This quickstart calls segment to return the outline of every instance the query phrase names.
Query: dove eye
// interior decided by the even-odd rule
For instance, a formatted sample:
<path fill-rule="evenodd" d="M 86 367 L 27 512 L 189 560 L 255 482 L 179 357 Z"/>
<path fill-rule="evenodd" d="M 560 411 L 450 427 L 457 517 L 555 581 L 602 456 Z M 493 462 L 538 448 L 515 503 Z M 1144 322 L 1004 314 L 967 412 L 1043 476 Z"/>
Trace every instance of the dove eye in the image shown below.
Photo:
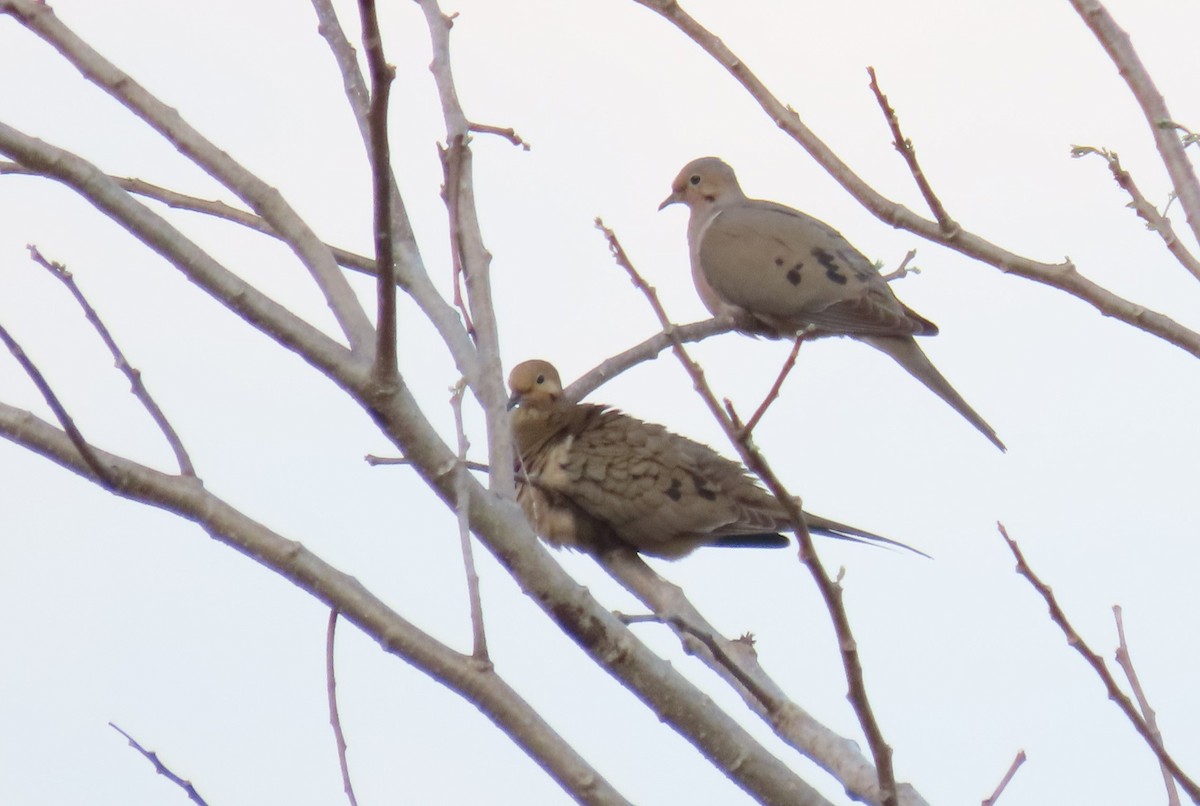
<path fill-rule="evenodd" d="M 539 385 L 544 383 L 545 379 L 544 375 L 539 374 L 535 379 L 535 383 Z"/>
<path fill-rule="evenodd" d="M 701 177 L 698 175 L 692 175 L 689 180 L 692 185 L 698 185 L 701 181 Z"/>

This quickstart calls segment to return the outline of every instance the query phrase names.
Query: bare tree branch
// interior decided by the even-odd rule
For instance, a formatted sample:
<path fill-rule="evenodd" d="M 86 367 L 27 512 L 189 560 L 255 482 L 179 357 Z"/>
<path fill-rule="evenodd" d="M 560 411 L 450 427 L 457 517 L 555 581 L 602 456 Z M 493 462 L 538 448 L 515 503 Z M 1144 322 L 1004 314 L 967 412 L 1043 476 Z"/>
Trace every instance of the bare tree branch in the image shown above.
<path fill-rule="evenodd" d="M 372 89 L 368 119 L 370 131 L 370 160 L 374 194 L 374 230 L 378 276 L 377 289 L 378 308 L 376 354 L 372 373 L 377 383 L 394 383 L 398 381 L 396 315 L 396 279 L 395 256 L 392 243 L 392 225 L 391 202 L 393 196 L 388 135 L 388 103 L 391 84 L 395 77 L 395 69 L 386 63 L 374 0 L 359 0 L 363 40 L 371 75 Z"/>
<path fill-rule="evenodd" d="M 32 260 L 43 267 L 66 286 L 82 309 L 86 318 L 92 325 L 113 356 L 116 367 L 127 377 L 131 386 L 131 392 L 147 411 L 164 436 L 175 455 L 181 474 L 189 476 L 196 476 L 194 467 L 180 437 L 160 407 L 150 394 L 142 380 L 140 371 L 131 366 L 113 338 L 109 330 L 81 291 L 71 274 L 62 263 L 48 261 L 35 246 L 29 244 L 28 248 Z"/>
<path fill-rule="evenodd" d="M 467 582 L 470 614 L 473 630 L 473 657 L 480 662 L 490 663 L 485 632 L 478 576 L 475 565 L 471 540 L 469 517 L 466 504 L 468 497 L 466 481 L 469 471 L 466 458 L 470 445 L 464 430 L 462 404 L 465 381 L 460 381 L 452 390 L 450 401 L 454 417 L 458 451 L 458 465 L 457 514 L 460 542 Z"/>
<path fill-rule="evenodd" d="M 162 775 L 185 791 L 191 801 L 200 806 L 208 805 L 195 789 L 191 782 L 181 778 L 162 763 L 155 752 L 146 750 L 125 731 L 112 722 L 108 725 L 122 735 L 130 745 L 154 765 L 156 773 Z"/>
<path fill-rule="evenodd" d="M 327 694 L 330 713 L 330 721 L 334 734 L 344 791 L 351 806 L 358 806 L 348 768 L 347 747 L 342 727 L 337 703 L 334 655 L 335 641 L 335 633 L 338 617 L 338 610 L 331 609 L 327 628 L 326 647 L 326 660 Z"/>
<path fill-rule="evenodd" d="M 470 656 L 453 651 L 391 610 L 352 576 L 343 573 L 297 543 L 251 519 L 209 491 L 194 478 L 168 475 L 95 448 L 99 461 L 110 468 L 115 491 L 124 497 L 166 510 L 197 523 L 212 536 L 282 576 L 346 618 L 394 654 L 475 705 L 569 793 L 582 803 L 615 806 L 629 803 L 606 780 L 569 746 L 494 670 L 483 668 Z M 0 435 L 90 480 L 97 481 L 96 473 L 84 462 L 68 436 L 28 412 L 0 403 Z M 585 622 L 589 611 L 607 612 L 597 605 L 587 606 L 576 587 L 575 618 Z M 505 520 L 504 529 L 528 528 L 513 503 L 514 518 Z M 478 485 L 472 485 L 473 501 L 483 494 Z M 602 632 L 594 637 L 603 645 Z M 615 647 L 600 646 L 615 653 Z"/>
<path fill-rule="evenodd" d="M 1026 561 L 1016 541 L 1010 538 L 1003 524 L 997 523 L 999 531 L 1017 561 L 1016 572 L 1025 577 L 1046 602 L 1052 620 L 1063 632 L 1069 645 L 1079 652 L 1093 669 L 1107 689 L 1109 698 L 1114 701 L 1156 755 L 1163 766 L 1167 768 L 1194 801 L 1200 802 L 1200 786 L 1184 773 L 1127 697 L 1120 689 L 1102 657 L 1093 651 L 1071 625 L 1049 586 L 1036 575 Z"/>
<path fill-rule="evenodd" d="M 868 66 L 867 71 L 870 77 L 869 85 L 890 127 L 893 137 L 893 145 L 903 157 L 909 168 L 918 187 L 941 229 L 948 235 L 952 235 L 962 228 L 949 215 L 942 203 L 933 190 L 917 159 L 915 149 L 911 141 L 903 135 L 896 112 L 879 86 L 874 68 Z"/>
<path fill-rule="evenodd" d="M 982 801 L 982 806 L 994 806 L 1020 767 L 1026 760 L 1026 755 L 1024 750 L 1019 750 L 1009 768 L 993 792 L 992 795 Z"/>
<path fill-rule="evenodd" d="M 1119 27 L 1099 0 L 1070 0 L 1071 4 L 1104 48 L 1127 84 L 1146 118 L 1162 160 L 1195 238 L 1200 241 L 1200 186 L 1193 168 L 1184 151 L 1185 146 L 1176 133 L 1176 126 L 1162 96 L 1157 89 L 1133 47 L 1130 36 Z"/>
<path fill-rule="evenodd" d="M 329 251 L 277 191 L 239 164 L 186 123 L 175 109 L 168 107 L 101 55 L 58 20 L 50 6 L 36 0 L 0 0 L 0 12 L 9 14 L 52 46 L 87 78 L 110 94 L 159 133 L 196 164 L 236 194 L 269 223 L 309 270 L 353 349 L 357 351 L 373 351 L 373 330 L 351 287 L 339 270 Z"/>
<path fill-rule="evenodd" d="M 0 324 L 0 339 L 22 368 L 38 390 L 58 420 L 84 464 L 94 473 L 97 484 L 112 491 L 115 485 L 110 469 L 104 465 L 98 454 L 86 440 L 42 373 L 4 326 Z"/>
<path fill-rule="evenodd" d="M 754 74 L 743 60 L 681 8 L 676 0 L 634 0 L 668 20 L 694 41 L 740 82 L 776 124 L 799 144 L 866 209 L 886 224 L 907 230 L 927 239 L 942 244 L 999 269 L 1064 291 L 1090 304 L 1103 314 L 1116 318 L 1200 357 L 1200 334 L 1161 314 L 1117 295 L 1081 275 L 1069 260 L 1059 264 L 1042 263 L 1017 255 L 965 230 L 945 234 L 937 222 L 924 219 L 878 193 L 858 176 L 802 122 L 795 110 L 781 103 Z"/>
<path fill-rule="evenodd" d="M 1158 233 L 1171 253 L 1196 279 L 1200 279 L 1200 263 L 1182 243 L 1176 235 L 1170 221 L 1155 208 L 1145 197 L 1135 183 L 1132 176 L 1121 164 L 1117 153 L 1109 150 L 1077 145 L 1072 147 L 1071 155 L 1076 158 L 1091 154 L 1098 155 L 1105 160 L 1117 184 L 1131 196 L 1130 207 L 1146 222 L 1147 228 Z"/>
<path fill-rule="evenodd" d="M 1137 700 L 1140 711 L 1149 729 L 1158 742 L 1162 744 L 1162 736 L 1157 724 L 1155 711 L 1150 705 L 1136 673 L 1126 640 L 1123 620 L 1122 607 L 1114 604 L 1113 609 L 1119 640 L 1119 645 L 1114 657 L 1122 669 Z M 1160 766 L 1168 798 L 1168 806 L 1179 806 L 1180 802 L 1176 785 L 1169 769 L 1160 762 Z"/>
<path fill-rule="evenodd" d="M 752 646 L 743 641 L 724 638 L 696 609 L 679 587 L 662 578 L 632 550 L 619 548 L 599 555 L 597 560 L 613 578 L 653 611 L 654 615 L 639 619 L 665 623 L 677 634 L 685 650 L 696 657 L 728 683 L 743 700 L 781 739 L 835 777 L 853 797 L 873 804 L 879 802 L 878 777 L 875 767 L 855 742 L 841 736 L 818 721 L 788 697 L 760 665 Z M 904 806 L 928 806 L 926 802 L 910 784 L 898 784 L 899 802 Z M 700 641 L 700 633 L 719 646 L 724 657 L 719 659 L 707 640 Z M 752 680 L 754 685 L 746 685 L 745 678 Z"/>
<path fill-rule="evenodd" d="M 442 12 L 436 0 L 417 0 L 424 14 L 430 35 L 433 54 L 431 68 L 438 91 L 447 130 L 446 143 L 450 151 L 449 162 L 454 168 L 454 182 L 446 188 L 447 206 L 453 205 L 452 225 L 455 230 L 452 248 L 461 254 L 481 366 L 478 376 L 466 375 L 483 408 L 487 424 L 489 460 L 491 464 L 490 489 L 504 496 L 514 496 L 513 469 L 514 465 L 506 393 L 500 371 L 499 339 L 492 298 L 490 279 L 490 255 L 484 246 L 475 204 L 472 165 L 472 153 L 468 144 L 470 124 L 457 97 L 449 53 L 449 34 L 454 19 Z"/>

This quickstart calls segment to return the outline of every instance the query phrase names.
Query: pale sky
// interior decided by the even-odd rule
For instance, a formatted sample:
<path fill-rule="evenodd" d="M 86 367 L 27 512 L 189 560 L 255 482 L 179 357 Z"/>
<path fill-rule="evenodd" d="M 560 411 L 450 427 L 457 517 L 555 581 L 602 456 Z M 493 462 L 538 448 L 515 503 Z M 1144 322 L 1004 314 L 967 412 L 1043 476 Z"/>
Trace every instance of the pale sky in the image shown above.
<path fill-rule="evenodd" d="M 830 222 L 868 256 L 892 267 L 913 247 L 922 273 L 895 283 L 898 297 L 942 328 L 924 350 L 1010 447 L 1002 456 L 944 404 L 870 347 L 837 338 L 806 345 L 781 397 L 754 435 L 781 478 L 813 511 L 914 544 L 936 560 L 823 541 L 825 564 L 840 567 L 876 714 L 895 753 L 896 774 L 935 804 L 974 803 L 989 795 L 1020 748 L 1029 755 L 1000 804 L 1165 803 L 1156 760 L 1019 576 L 994 524 L 1003 520 L 1091 646 L 1111 661 L 1116 642 L 1111 605 L 1123 605 L 1130 648 L 1170 751 L 1192 777 L 1200 774 L 1200 716 L 1195 456 L 1200 455 L 1200 362 L 1180 349 L 1098 313 L 1086 303 L 939 248 L 871 217 L 764 114 L 734 80 L 667 22 L 633 2 L 459 2 L 451 41 L 459 95 L 473 121 L 514 128 L 533 145 L 527 154 L 492 136 L 474 140 L 477 193 L 492 270 L 506 368 L 530 356 L 553 360 L 568 380 L 657 331 L 652 312 L 612 261 L 592 219 L 603 216 L 679 322 L 706 316 L 689 280 L 683 208 L 655 212 L 681 165 L 704 154 L 725 157 L 750 195 L 780 201 Z M 324 607 L 284 580 L 174 516 L 117 498 L 9 442 L 0 445 L 0 647 L 0 803 L 181 804 L 188 801 L 106 725 L 118 723 L 216 805 L 345 803 L 324 698 Z M 3 175 L 0 179 L 0 322 L 20 340 L 94 444 L 168 470 L 171 455 L 64 289 L 27 259 L 26 243 L 68 265 L 182 435 L 208 488 L 361 581 L 403 615 L 461 651 L 471 642 L 455 519 L 405 467 L 368 468 L 362 455 L 395 451 L 338 388 L 239 320 L 71 192 L 47 180 Z M 1072 259 L 1084 275 L 1191 328 L 1200 327 L 1200 288 L 1134 215 L 1100 159 L 1071 160 L 1073 143 L 1112 148 L 1160 208 L 1170 190 L 1145 121 L 1110 61 L 1068 3 L 689 1 L 684 7 L 724 40 L 801 119 L 882 194 L 928 214 L 866 85 L 872 64 L 943 203 L 964 228 L 1038 261 Z M 286 197 L 329 243 L 371 253 L 370 174 L 339 79 L 308 3 L 58 1 L 60 19 Z M 568 796 L 474 708 L 343 623 L 338 644 L 339 693 L 352 773 L 361 804 L 563 804 Z M 485 617 L 496 668 L 627 797 L 639 804 L 744 804 L 752 801 L 583 654 L 479 547 Z M 675 563 L 655 562 L 727 636 L 753 631 L 762 662 L 801 707 L 862 746 L 826 609 L 793 551 L 709 550 Z M 11 18 L 0 17 L 0 121 L 87 157 L 105 170 L 232 203 L 233 198 Z M 427 267 L 443 289 L 450 276 L 437 144 L 445 134 L 429 69 L 428 31 L 415 3 L 383 4 L 384 46 L 398 73 L 393 92 L 392 157 Z M 1107 7 L 1128 32 L 1178 121 L 1199 128 L 1200 6 L 1179 1 L 1112 0 Z M 156 207 L 227 266 L 332 334 L 335 327 L 310 278 L 284 246 L 230 224 Z M 733 453 L 673 357 L 664 354 L 591 396 Z M 788 346 L 727 335 L 695 348 L 718 392 L 751 411 L 774 378 Z M 453 363 L 412 304 L 401 305 L 400 368 L 448 440 Z M 850 803 L 838 784 L 781 743 L 662 627 L 639 625 L 636 632 L 836 803 Z M 586 555 L 554 555 L 608 607 L 641 610 Z M 8 354 L 0 354 L 0 400 L 51 417 L 36 391 Z M 357 42 L 355 4 L 340 4 L 342 19 Z M 478 411 L 470 411 L 472 443 L 486 445 Z"/>

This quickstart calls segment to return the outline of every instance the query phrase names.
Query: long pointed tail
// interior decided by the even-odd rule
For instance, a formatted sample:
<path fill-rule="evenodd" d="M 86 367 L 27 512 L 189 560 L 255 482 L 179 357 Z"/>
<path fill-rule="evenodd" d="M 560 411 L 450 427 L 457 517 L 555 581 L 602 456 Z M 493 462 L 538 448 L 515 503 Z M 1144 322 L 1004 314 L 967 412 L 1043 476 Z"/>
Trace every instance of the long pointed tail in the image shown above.
<path fill-rule="evenodd" d="M 952 407 L 1002 451 L 1008 450 L 991 427 L 962 397 L 928 359 L 913 337 L 871 336 L 858 336 L 860 340 L 887 354 L 908 372 Z"/>
<path fill-rule="evenodd" d="M 932 559 L 929 555 L 913 547 L 898 541 L 894 540 L 804 511 L 804 518 L 810 532 L 840 539 L 872 545 L 884 545 L 903 549 L 927 558 Z"/>

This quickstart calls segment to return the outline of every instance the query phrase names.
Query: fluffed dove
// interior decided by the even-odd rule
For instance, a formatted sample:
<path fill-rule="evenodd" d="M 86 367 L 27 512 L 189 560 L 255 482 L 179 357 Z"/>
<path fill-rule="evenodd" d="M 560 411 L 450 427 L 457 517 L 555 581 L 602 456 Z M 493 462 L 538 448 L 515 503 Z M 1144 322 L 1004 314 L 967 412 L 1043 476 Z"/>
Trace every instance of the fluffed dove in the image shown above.
<path fill-rule="evenodd" d="M 535 530 L 552 544 L 595 551 L 621 543 L 647 555 L 675 559 L 705 545 L 783 547 L 790 542 L 776 531 L 791 529 L 787 514 L 775 497 L 756 483 L 741 465 L 723 457 L 709 447 L 603 405 L 575 403 L 565 400 L 558 370 L 544 360 L 530 360 L 515 366 L 510 375 L 512 425 L 519 466 L 518 499 Z M 881 543 L 913 550 L 904 544 L 806 512 L 803 516 L 811 532 L 866 543 Z"/>
<path fill-rule="evenodd" d="M 731 167 L 716 157 L 706 157 L 689 162 L 673 181 L 672 192 L 658 208 L 681 202 L 690 208 L 688 238 L 692 276 L 701 299 L 714 316 L 732 316 L 740 329 L 759 335 L 792 336 L 811 325 L 815 335 L 849 335 L 884 352 L 956 410 L 1001 450 L 1007 450 L 991 428 L 967 403 L 925 356 L 913 336 L 937 334 L 937 327 L 898 300 L 875 266 L 832 227 L 802 212 L 774 202 L 747 198 Z"/>

